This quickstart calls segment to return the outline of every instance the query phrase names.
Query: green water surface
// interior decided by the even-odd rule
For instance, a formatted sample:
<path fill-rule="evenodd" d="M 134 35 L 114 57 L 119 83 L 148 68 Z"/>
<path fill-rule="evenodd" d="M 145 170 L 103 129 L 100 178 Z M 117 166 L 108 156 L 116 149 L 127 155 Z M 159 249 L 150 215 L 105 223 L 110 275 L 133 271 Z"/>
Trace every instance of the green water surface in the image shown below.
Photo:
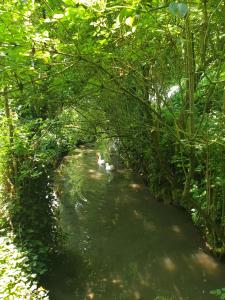
<path fill-rule="evenodd" d="M 64 254 L 54 261 L 52 269 L 47 278 L 47 286 L 50 290 L 50 300 L 83 300 L 87 299 L 102 300 L 197 300 L 218 299 L 214 296 L 210 295 L 209 291 L 216 288 L 225 287 L 225 266 L 217 261 L 203 250 L 203 244 L 199 234 L 192 224 L 189 217 L 181 210 L 171 206 L 160 203 L 151 198 L 148 189 L 143 184 L 141 179 L 130 171 L 118 168 L 113 172 L 107 173 L 103 167 L 97 166 L 95 150 L 79 150 L 72 156 L 67 158 L 62 166 L 58 181 L 61 224 L 67 236 Z"/>

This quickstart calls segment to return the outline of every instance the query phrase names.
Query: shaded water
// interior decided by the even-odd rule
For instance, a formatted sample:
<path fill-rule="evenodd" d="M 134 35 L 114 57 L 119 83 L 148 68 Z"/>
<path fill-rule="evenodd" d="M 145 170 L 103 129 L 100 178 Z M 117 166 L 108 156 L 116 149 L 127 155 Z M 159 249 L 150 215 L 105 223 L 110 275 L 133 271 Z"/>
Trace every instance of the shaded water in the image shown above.
<path fill-rule="evenodd" d="M 97 166 L 95 152 L 90 150 L 81 150 L 67 160 L 62 167 L 59 184 L 61 190 L 60 201 L 60 213 L 62 225 L 67 235 L 65 254 L 54 262 L 52 273 L 48 274 L 47 283 L 52 300 L 82 300 L 86 299 L 103 300 L 176 300 L 181 299 L 185 300 L 218 299 L 209 294 L 210 290 L 225 286 L 225 267 L 202 250 L 202 242 L 198 233 L 187 216 L 182 211 L 155 201 L 150 198 L 148 190 L 142 183 L 140 178 L 133 175 L 130 171 L 117 169 L 114 173 L 106 173 L 105 168 Z"/>

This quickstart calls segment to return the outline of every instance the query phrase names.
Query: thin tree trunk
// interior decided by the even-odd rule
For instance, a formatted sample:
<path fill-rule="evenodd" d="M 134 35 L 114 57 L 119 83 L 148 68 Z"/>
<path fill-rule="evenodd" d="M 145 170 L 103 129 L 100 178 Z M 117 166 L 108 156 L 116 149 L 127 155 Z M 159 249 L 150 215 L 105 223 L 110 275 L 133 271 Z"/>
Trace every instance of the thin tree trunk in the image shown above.
<path fill-rule="evenodd" d="M 7 88 L 5 88 L 4 91 L 4 102 L 5 110 L 5 114 L 7 121 L 9 136 L 9 141 L 11 149 L 12 150 L 14 142 L 14 130 L 12 122 L 11 113 L 10 109 L 9 102 L 7 94 Z"/>
<path fill-rule="evenodd" d="M 186 67 L 187 79 L 186 94 L 186 98 L 188 110 L 187 114 L 188 120 L 187 127 L 188 139 L 189 159 L 189 168 L 184 187 L 183 193 L 183 197 L 184 201 L 188 196 L 191 188 L 191 179 L 193 178 L 194 168 L 194 140 L 193 142 L 194 134 L 194 102 L 195 80 L 195 65 L 194 56 L 193 39 L 191 29 L 190 16 L 189 12 L 186 17 L 185 27 L 186 43 Z"/>
<path fill-rule="evenodd" d="M 10 188 L 8 187 L 11 191 L 14 190 L 15 190 L 15 182 L 17 166 L 16 161 L 15 155 L 13 154 L 14 142 L 14 128 L 12 120 L 11 111 L 8 96 L 7 92 L 7 88 L 8 87 L 4 88 L 4 102 L 5 114 L 7 122 L 8 128 L 8 133 L 10 152 L 11 160 L 9 163 L 9 171 L 7 175 L 8 179 L 10 183 Z"/>

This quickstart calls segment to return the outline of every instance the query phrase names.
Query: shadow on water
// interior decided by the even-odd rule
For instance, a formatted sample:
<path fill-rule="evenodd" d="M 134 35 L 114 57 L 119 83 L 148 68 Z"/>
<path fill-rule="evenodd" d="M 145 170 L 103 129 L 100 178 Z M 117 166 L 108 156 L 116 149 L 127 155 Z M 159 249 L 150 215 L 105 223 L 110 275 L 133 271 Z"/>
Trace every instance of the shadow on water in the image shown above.
<path fill-rule="evenodd" d="M 202 250 L 203 245 L 198 233 L 192 225 L 188 217 L 175 207 L 167 206 L 150 199 L 148 190 L 142 183 L 141 179 L 133 175 L 130 171 L 117 169 L 115 173 L 108 173 L 96 164 L 95 153 L 91 151 L 82 151 L 69 158 L 62 167 L 58 181 L 61 190 L 60 201 L 60 209 L 61 223 L 68 237 L 65 246 L 65 254 L 53 261 L 53 267 L 46 280 L 46 284 L 50 291 L 51 300 L 83 300 L 87 299 L 106 300 L 164 300 L 188 300 L 215 299 L 209 292 L 209 290 L 225 286 L 225 267 Z"/>
<path fill-rule="evenodd" d="M 88 269 L 88 267 L 83 260 L 82 256 L 68 250 L 66 253 L 59 255 L 53 259 L 52 263 L 53 267 L 47 279 L 48 284 L 48 288 L 50 291 L 50 299 L 81 299 L 80 296 L 85 294 L 85 274 Z M 83 272 L 85 269 L 85 273 Z"/>

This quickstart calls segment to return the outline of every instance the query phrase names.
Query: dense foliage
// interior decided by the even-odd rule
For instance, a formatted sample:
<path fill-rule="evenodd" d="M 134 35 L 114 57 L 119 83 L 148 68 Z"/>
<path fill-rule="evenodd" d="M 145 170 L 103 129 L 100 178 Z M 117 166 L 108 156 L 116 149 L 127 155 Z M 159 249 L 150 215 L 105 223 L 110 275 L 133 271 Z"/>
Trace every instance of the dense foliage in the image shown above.
<path fill-rule="evenodd" d="M 52 205 L 51 173 L 63 155 L 76 145 L 86 142 L 93 142 L 101 136 L 115 142 L 124 161 L 144 174 L 152 193 L 159 199 L 184 207 L 189 211 L 195 223 L 200 227 L 209 247 L 220 256 L 225 254 L 225 131 L 224 127 L 225 93 L 224 89 L 225 75 L 224 47 L 225 43 L 224 26 L 224 1 L 212 0 L 183 1 L 179 2 L 165 0 L 87 1 L 63 0 L 51 1 L 11 0 L 0 3 L 0 26 L 1 33 L 0 44 L 1 67 L 0 84 L 1 93 L 0 112 L 1 117 L 0 184 L 3 197 L 1 226 L 7 226 L 17 234 L 22 232 L 23 238 L 31 241 L 31 249 L 39 241 L 42 246 L 47 244 L 46 253 L 50 253 L 57 244 L 57 222 Z M 53 233 L 49 243 L 49 232 Z"/>
<path fill-rule="evenodd" d="M 1 264 L 0 275 L 0 295 L 1 299 L 10 299 L 47 300 L 48 296 L 45 289 L 37 286 L 37 272 L 39 276 L 43 271 L 39 264 L 37 260 L 39 256 L 32 254 L 32 262 L 31 262 L 28 257 L 30 255 L 21 249 L 17 249 L 13 243 L 12 237 L 7 236 L 3 237 L 0 237 L 0 260 Z M 32 273 L 31 264 L 35 269 L 35 273 Z"/>

